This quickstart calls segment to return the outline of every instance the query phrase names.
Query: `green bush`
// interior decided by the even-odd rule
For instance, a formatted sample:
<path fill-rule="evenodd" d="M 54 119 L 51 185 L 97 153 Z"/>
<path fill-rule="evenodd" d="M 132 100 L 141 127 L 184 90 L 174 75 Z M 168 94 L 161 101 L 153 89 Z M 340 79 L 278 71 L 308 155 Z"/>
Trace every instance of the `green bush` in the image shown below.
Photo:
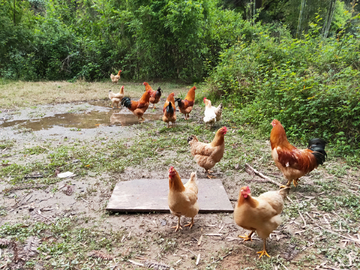
<path fill-rule="evenodd" d="M 234 119 L 240 123 L 250 123 L 258 127 L 267 134 L 271 131 L 270 121 L 275 118 L 281 121 L 285 128 L 289 137 L 298 138 L 304 141 L 312 137 L 322 137 L 335 147 L 337 154 L 359 153 L 360 139 L 360 93 L 358 83 L 360 76 L 360 41 L 358 35 L 346 35 L 341 40 L 331 39 L 324 40 L 315 33 L 318 29 L 314 26 L 314 31 L 306 35 L 306 39 L 302 40 L 293 39 L 286 35 L 276 39 L 270 31 L 265 31 L 256 35 L 256 39 L 250 42 L 242 40 L 222 53 L 220 63 L 208 79 L 211 89 L 219 95 L 224 95 L 240 112 Z"/>

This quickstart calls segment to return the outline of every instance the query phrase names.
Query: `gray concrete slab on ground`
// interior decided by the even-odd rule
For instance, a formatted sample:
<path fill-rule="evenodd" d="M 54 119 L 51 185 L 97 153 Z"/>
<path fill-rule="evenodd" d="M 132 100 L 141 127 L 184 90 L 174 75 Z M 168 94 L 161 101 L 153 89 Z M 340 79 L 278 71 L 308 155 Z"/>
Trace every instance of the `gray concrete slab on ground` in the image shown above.
<path fill-rule="evenodd" d="M 106 209 L 113 212 L 165 212 L 169 212 L 169 209 L 167 200 L 169 188 L 168 179 L 137 179 L 134 180 L 117 183 L 115 187 Z M 198 196 L 198 202 L 200 208 L 199 213 L 214 212 L 233 212 L 233 208 L 220 179 L 198 179 L 199 182 L 198 187 L 199 191 Z"/>

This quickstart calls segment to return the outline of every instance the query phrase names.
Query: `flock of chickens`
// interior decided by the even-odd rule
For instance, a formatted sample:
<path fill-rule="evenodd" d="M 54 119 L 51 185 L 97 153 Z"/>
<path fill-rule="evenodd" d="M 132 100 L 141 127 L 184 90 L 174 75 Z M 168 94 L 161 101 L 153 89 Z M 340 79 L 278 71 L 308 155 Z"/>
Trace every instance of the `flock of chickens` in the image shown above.
<path fill-rule="evenodd" d="M 145 91 L 138 101 L 131 100 L 131 98 L 124 95 L 124 86 L 121 87 L 119 93 L 114 93 L 109 89 L 109 99 L 111 100 L 112 108 L 116 107 L 117 108 L 122 105 L 129 109 L 136 117 L 137 115 L 139 121 L 144 121 L 143 115 L 148 108 L 150 103 L 152 103 L 155 110 L 156 104 L 159 103 L 162 92 L 160 86 L 155 92 L 147 82 L 144 81 Z M 186 121 L 193 108 L 195 100 L 195 92 L 196 88 L 194 85 L 188 92 L 185 98 L 186 99 L 176 98 L 174 93 L 170 93 L 165 102 L 163 109 L 163 115 L 162 120 L 166 123 L 168 128 L 170 127 L 170 123 L 175 127 L 176 117 L 176 102 L 180 112 L 184 115 Z M 204 97 L 203 101 L 205 105 L 205 115 L 203 119 L 206 125 L 212 125 L 221 120 L 222 108 L 222 103 L 217 107 L 212 106 L 211 101 L 205 97 Z M 120 74 L 121 70 L 120 69 L 117 75 L 111 74 L 110 79 L 111 77 L 112 82 L 117 83 L 120 78 Z"/>
<path fill-rule="evenodd" d="M 281 223 L 280 215 L 284 206 L 284 201 L 290 189 L 291 181 L 296 187 L 300 178 L 325 162 L 326 155 L 325 148 L 326 142 L 322 139 L 317 138 L 309 141 L 307 149 L 298 149 L 289 143 L 284 128 L 279 121 L 275 119 L 270 123 L 273 127 L 270 136 L 271 154 L 276 165 L 283 174 L 287 181 L 286 186 L 281 186 L 279 190 L 266 192 L 257 197 L 252 197 L 249 186 L 245 186 L 240 189 L 237 203 L 234 212 L 234 220 L 236 224 L 247 230 L 251 231 L 248 235 L 240 236 L 245 241 L 251 241 L 252 234 L 256 231 L 259 237 L 263 239 L 263 248 L 259 253 L 259 259 L 264 255 L 270 257 L 266 250 L 266 240 L 269 236 Z M 179 175 L 173 166 L 169 168 L 169 184 L 168 203 L 171 213 L 178 217 L 178 221 L 175 232 L 182 228 L 180 224 L 180 216 L 191 217 L 191 222 L 186 225 L 191 228 L 194 223 L 194 217 L 199 213 L 197 176 L 195 172 L 191 173 L 191 177 L 184 186 Z M 205 169 L 210 178 L 210 170 L 222 159 L 225 149 L 225 142 L 224 138 L 227 131 L 227 127 L 221 127 L 216 133 L 212 143 L 199 142 L 196 136 L 190 136 L 188 140 L 191 154 L 199 166 Z M 152 90 L 148 83 L 144 82 L 145 92 L 139 101 L 133 101 L 124 95 L 122 86 L 119 94 L 109 93 L 112 104 L 122 104 L 134 113 L 141 121 L 144 113 L 148 107 L 150 102 L 154 104 L 159 102 L 161 94 L 160 86 L 156 92 Z M 174 92 L 169 95 L 163 107 L 163 121 L 168 123 L 169 128 L 169 121 L 174 124 L 176 120 L 175 109 L 175 102 L 178 102 L 179 111 L 185 115 L 187 120 L 194 104 L 196 87 L 191 87 L 183 101 L 179 98 L 174 99 Z M 216 108 L 211 105 L 211 100 L 203 98 L 206 107 L 204 120 L 205 124 L 212 124 L 221 119 L 222 104 Z"/>

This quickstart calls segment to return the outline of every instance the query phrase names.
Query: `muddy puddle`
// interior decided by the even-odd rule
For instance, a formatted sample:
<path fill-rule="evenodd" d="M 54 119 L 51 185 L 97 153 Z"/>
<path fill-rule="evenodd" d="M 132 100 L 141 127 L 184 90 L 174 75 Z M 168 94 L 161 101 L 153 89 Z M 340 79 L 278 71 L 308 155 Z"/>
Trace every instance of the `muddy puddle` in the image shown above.
<path fill-rule="evenodd" d="M 137 117 L 132 114 L 127 108 L 113 109 L 109 106 L 110 102 L 105 100 L 81 103 L 59 104 L 35 106 L 19 110 L 5 110 L 0 113 L 0 135 L 3 137 L 12 137 L 22 133 L 30 133 L 36 136 L 65 136 L 78 137 L 82 135 L 88 135 L 93 136 L 95 133 L 119 131 L 123 127 L 127 127 L 139 124 Z M 161 120 L 163 112 L 159 109 L 156 110 L 148 109 L 144 116 L 145 122 Z"/>

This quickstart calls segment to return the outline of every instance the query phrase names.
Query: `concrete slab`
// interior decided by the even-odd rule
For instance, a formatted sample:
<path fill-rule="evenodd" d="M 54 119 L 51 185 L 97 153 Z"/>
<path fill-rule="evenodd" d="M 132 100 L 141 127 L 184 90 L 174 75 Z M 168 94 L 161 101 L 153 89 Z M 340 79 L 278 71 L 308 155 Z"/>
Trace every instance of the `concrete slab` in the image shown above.
<path fill-rule="evenodd" d="M 169 212 L 169 209 L 167 200 L 169 188 L 168 179 L 139 179 L 135 180 L 122 182 L 117 183 L 115 187 L 106 209 L 113 212 L 165 212 Z M 233 212 L 233 208 L 228 198 L 228 196 L 222 184 L 221 180 L 217 179 L 198 179 L 199 183 L 198 203 L 200 208 L 199 213 L 216 212 Z M 185 182 L 189 179 L 186 179 Z"/>

